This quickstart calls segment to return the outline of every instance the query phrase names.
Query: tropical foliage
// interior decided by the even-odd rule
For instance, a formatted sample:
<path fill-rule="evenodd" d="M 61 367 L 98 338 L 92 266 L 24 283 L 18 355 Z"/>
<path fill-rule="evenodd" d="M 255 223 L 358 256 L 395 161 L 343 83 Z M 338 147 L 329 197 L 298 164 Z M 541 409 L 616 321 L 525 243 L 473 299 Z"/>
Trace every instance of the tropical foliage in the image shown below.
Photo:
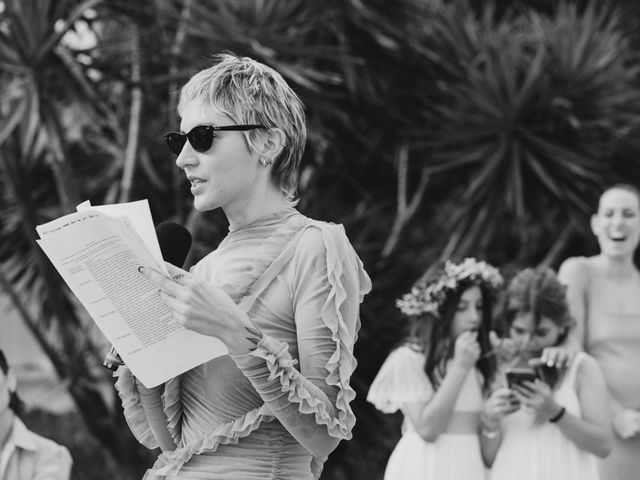
<path fill-rule="evenodd" d="M 322 478 L 379 478 L 399 430 L 396 418 L 379 416 L 364 400 L 369 383 L 390 347 L 401 337 L 403 325 L 393 301 L 440 259 L 474 254 L 506 268 L 544 262 L 555 266 L 564 255 L 581 252 L 587 216 L 599 187 L 617 179 L 640 181 L 637 135 L 640 119 L 637 43 L 624 12 L 635 12 L 632 2 L 624 2 L 624 11 L 591 2 L 503 2 L 499 3 L 427 0 L 331 0 L 320 2 L 297 0 L 149 0 L 142 2 L 94 0 L 3 0 L 0 9 L 0 281 L 69 387 L 90 429 L 123 468 L 122 478 L 135 478 L 152 457 L 139 450 L 132 456 L 129 429 L 98 386 L 111 381 L 99 365 L 106 346 L 36 245 L 34 226 L 71 211 L 84 198 L 98 204 L 149 198 L 156 222 L 171 218 L 187 225 L 196 240 L 188 262 L 193 263 L 217 245 L 226 232 L 226 222 L 219 212 L 200 214 L 192 210 L 187 189 L 160 140 L 164 131 L 176 128 L 175 93 L 193 72 L 209 64 L 212 53 L 228 50 L 263 61 L 281 71 L 307 104 L 309 140 L 300 176 L 300 210 L 315 218 L 343 223 L 375 283 L 362 309 L 363 328 L 355 352 L 361 363 L 352 382 L 359 395 L 354 405 L 359 419 L 353 441 L 342 444 L 329 460 Z"/>

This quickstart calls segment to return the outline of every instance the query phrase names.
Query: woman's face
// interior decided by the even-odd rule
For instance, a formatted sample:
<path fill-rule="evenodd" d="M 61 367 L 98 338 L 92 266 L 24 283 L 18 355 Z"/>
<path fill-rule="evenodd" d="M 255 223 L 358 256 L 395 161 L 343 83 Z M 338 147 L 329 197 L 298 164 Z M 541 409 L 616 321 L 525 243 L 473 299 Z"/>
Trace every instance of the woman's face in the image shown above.
<path fill-rule="evenodd" d="M 612 257 L 632 256 L 640 240 L 640 201 L 636 194 L 627 190 L 614 188 L 605 192 L 600 199 L 598 211 L 592 218 L 592 229 L 598 240 L 602 254 Z"/>
<path fill-rule="evenodd" d="M 477 286 L 472 286 L 463 292 L 457 306 L 456 312 L 453 318 L 451 332 L 452 338 L 455 339 L 464 331 L 472 331 L 477 332 L 482 322 L 482 296 L 481 289 Z"/>
<path fill-rule="evenodd" d="M 251 151 L 242 132 L 236 131 L 215 132 L 211 148 L 204 152 L 196 152 L 187 140 L 175 162 L 184 172 L 191 185 L 191 192 L 194 198 L 194 207 L 200 211 L 207 211 L 220 207 L 228 213 L 233 211 L 242 210 L 243 206 L 248 204 L 249 198 L 256 194 L 256 180 L 259 169 L 264 168 L 259 162 L 258 154 Z M 187 132 L 199 125 L 232 125 L 237 123 L 213 107 L 203 107 L 195 102 L 189 102 L 182 111 L 181 132 Z"/>
<path fill-rule="evenodd" d="M 513 341 L 519 354 L 525 358 L 534 358 L 539 356 L 544 348 L 556 345 L 564 327 L 560 327 L 547 317 L 542 316 L 536 326 L 532 312 L 517 314 L 510 326 L 510 337 Z"/>

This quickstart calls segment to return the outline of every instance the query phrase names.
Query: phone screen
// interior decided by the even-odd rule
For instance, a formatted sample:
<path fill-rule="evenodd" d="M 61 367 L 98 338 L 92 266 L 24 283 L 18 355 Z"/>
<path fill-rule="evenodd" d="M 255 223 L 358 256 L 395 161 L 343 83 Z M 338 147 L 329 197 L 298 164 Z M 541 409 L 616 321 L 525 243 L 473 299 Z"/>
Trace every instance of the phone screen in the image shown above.
<path fill-rule="evenodd" d="M 529 381 L 534 382 L 540 378 L 537 372 L 533 369 L 512 369 L 506 371 L 506 376 L 508 387 L 512 388 L 513 385 L 522 384 L 523 381 Z"/>

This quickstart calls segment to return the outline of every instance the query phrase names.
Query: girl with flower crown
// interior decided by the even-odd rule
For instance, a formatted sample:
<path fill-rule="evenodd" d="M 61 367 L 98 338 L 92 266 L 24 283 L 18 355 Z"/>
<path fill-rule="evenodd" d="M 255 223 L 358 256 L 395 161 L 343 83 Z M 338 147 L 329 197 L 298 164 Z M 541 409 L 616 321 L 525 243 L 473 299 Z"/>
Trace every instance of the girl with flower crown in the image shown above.
<path fill-rule="evenodd" d="M 423 286 L 416 287 L 397 302 L 398 307 L 411 319 L 411 334 L 407 342 L 391 352 L 372 384 L 367 399 L 383 412 L 393 413 L 400 409 L 404 416 L 401 438 L 389 459 L 385 473 L 385 480 L 417 479 L 426 480 L 485 480 L 485 472 L 478 436 L 479 414 L 483 404 L 484 393 L 488 391 L 495 373 L 495 360 L 491 353 L 489 335 L 492 317 L 492 306 L 495 294 L 502 284 L 502 278 L 496 269 L 484 262 L 469 258 L 458 265 L 448 261 L 437 279 Z"/>

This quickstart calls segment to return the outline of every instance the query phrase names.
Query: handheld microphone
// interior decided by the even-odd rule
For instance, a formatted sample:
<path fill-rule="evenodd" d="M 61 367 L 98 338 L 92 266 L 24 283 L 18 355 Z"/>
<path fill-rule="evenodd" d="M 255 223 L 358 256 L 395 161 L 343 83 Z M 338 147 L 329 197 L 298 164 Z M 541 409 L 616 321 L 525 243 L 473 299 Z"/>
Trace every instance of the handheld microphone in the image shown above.
<path fill-rule="evenodd" d="M 192 244 L 192 238 L 188 230 L 178 223 L 171 221 L 163 221 L 155 229 L 163 259 L 175 266 L 182 268 Z M 115 372 L 119 366 L 125 363 L 112 345 L 102 364 L 106 368 Z"/>
<path fill-rule="evenodd" d="M 188 230 L 178 223 L 171 221 L 165 221 L 156 226 L 156 232 L 162 256 L 165 261 L 177 267 L 182 268 L 192 244 L 192 238 Z"/>

